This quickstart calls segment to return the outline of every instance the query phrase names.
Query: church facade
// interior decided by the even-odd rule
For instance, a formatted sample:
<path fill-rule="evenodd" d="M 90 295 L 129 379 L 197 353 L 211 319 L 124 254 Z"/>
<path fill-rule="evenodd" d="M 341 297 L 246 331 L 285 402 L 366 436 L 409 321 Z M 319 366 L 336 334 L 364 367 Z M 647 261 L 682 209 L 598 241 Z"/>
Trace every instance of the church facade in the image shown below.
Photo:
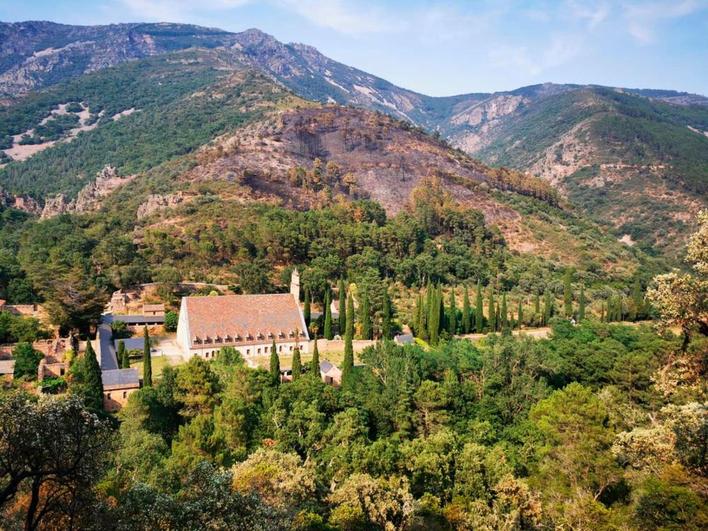
<path fill-rule="evenodd" d="M 221 347 L 234 347 L 245 359 L 255 356 L 269 355 L 274 341 L 278 354 L 291 354 L 297 346 L 303 352 L 307 352 L 309 337 L 302 312 L 293 292 L 282 294 L 207 296 L 191 297 L 182 297 L 176 339 L 185 359 L 196 355 L 206 359 L 215 359 Z"/>

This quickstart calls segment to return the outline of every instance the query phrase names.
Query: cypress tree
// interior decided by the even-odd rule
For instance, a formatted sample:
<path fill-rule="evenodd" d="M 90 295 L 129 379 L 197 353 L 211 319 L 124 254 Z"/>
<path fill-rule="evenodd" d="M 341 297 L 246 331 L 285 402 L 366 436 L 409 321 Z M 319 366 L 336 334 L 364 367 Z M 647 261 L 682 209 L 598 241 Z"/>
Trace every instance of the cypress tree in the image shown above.
<path fill-rule="evenodd" d="M 632 294 L 631 296 L 632 300 L 629 309 L 628 320 L 635 321 L 642 316 L 643 310 L 643 295 L 640 282 L 638 276 L 634 281 L 632 289 Z"/>
<path fill-rule="evenodd" d="M 352 343 L 354 331 L 354 315 L 353 300 L 350 294 L 347 301 L 347 312 L 348 316 L 345 334 L 345 341 L 344 358 L 342 368 L 342 385 L 344 386 L 350 383 L 353 370 L 353 345 Z"/>
<path fill-rule="evenodd" d="M 151 357 L 150 340 L 148 330 L 146 325 L 144 328 L 144 343 L 143 366 L 143 386 L 148 387 L 152 387 L 152 370 Z"/>
<path fill-rule="evenodd" d="M 318 346 L 318 339 L 316 335 L 314 337 L 314 341 L 313 354 L 311 362 L 311 372 L 317 377 L 319 377 L 320 368 L 320 364 Z"/>
<path fill-rule="evenodd" d="M 500 304 L 497 304 L 495 308 L 495 324 L 496 326 L 495 331 L 499 331 L 502 327 L 501 324 Z"/>
<path fill-rule="evenodd" d="M 564 313 L 566 318 L 571 318 L 573 314 L 572 299 L 573 301 L 572 286 L 572 277 L 573 273 L 572 269 L 568 268 L 564 276 L 563 280 L 564 292 L 563 290 L 564 309 Z"/>
<path fill-rule="evenodd" d="M 311 306 L 310 293 L 309 289 L 305 289 L 303 314 L 306 327 L 309 328 L 311 320 Z"/>
<path fill-rule="evenodd" d="M 519 299 L 518 303 L 517 320 L 517 329 L 521 329 L 523 325 L 523 303 L 522 299 Z"/>
<path fill-rule="evenodd" d="M 88 340 L 84 356 L 84 362 L 85 394 L 84 399 L 87 407 L 94 410 L 99 411 L 103 409 L 103 388 L 101 370 L 100 366 L 90 340 Z"/>
<path fill-rule="evenodd" d="M 584 284 L 581 284 L 579 297 L 578 320 L 579 322 L 585 319 L 585 304 L 586 304 L 584 292 Z"/>
<path fill-rule="evenodd" d="M 415 335 L 418 337 L 422 337 L 423 333 L 423 305 L 422 294 L 419 293 L 416 299 L 416 304 L 414 318 L 414 322 L 413 326 Z"/>
<path fill-rule="evenodd" d="M 302 370 L 300 349 L 296 346 L 293 353 L 292 368 L 292 380 L 295 381 L 300 377 Z"/>
<path fill-rule="evenodd" d="M 442 289 L 442 285 L 439 284 L 436 289 L 435 298 L 435 305 L 437 309 L 436 330 L 436 345 L 439 341 L 439 335 L 443 328 L 445 321 L 445 312 Z"/>
<path fill-rule="evenodd" d="M 475 331 L 482 334 L 484 326 L 483 303 L 483 299 L 481 287 L 481 284 L 478 280 L 477 289 L 476 299 L 475 318 Z"/>
<path fill-rule="evenodd" d="M 324 335 L 327 340 L 332 340 L 334 336 L 333 332 L 332 323 L 331 307 L 330 298 L 330 294 L 329 290 L 326 291 L 324 302 L 325 307 L 324 310 Z"/>
<path fill-rule="evenodd" d="M 339 309 L 339 334 L 343 336 L 346 326 L 346 320 L 347 316 L 346 307 L 346 289 L 345 284 L 343 279 L 340 279 L 338 287 Z"/>
<path fill-rule="evenodd" d="M 490 289 L 488 307 L 488 327 L 490 332 L 496 331 L 497 327 L 497 322 L 496 318 L 497 314 L 497 310 L 495 304 L 493 289 L 491 287 Z"/>
<path fill-rule="evenodd" d="M 391 319 L 392 315 L 391 303 L 389 295 L 387 289 L 384 292 L 382 321 L 381 332 L 383 339 L 390 339 L 391 335 Z"/>
<path fill-rule="evenodd" d="M 440 317 L 442 309 L 442 302 L 441 287 L 433 287 L 432 292 L 428 326 L 429 330 L 429 340 L 432 345 L 437 345 L 440 329 L 441 320 Z"/>
<path fill-rule="evenodd" d="M 550 292 L 547 289 L 544 294 L 544 307 L 543 322 L 543 326 L 548 325 L 552 316 L 552 304 Z"/>
<path fill-rule="evenodd" d="M 468 288 L 466 284 L 464 288 L 463 301 L 462 326 L 462 330 L 464 334 L 470 333 L 472 327 L 471 318 L 471 312 Z"/>
<path fill-rule="evenodd" d="M 124 341 L 120 340 L 118 344 L 117 353 L 117 361 L 120 368 L 129 368 L 129 361 Z"/>
<path fill-rule="evenodd" d="M 449 309 L 448 322 L 448 330 L 451 336 L 455 335 L 457 331 L 457 310 L 455 298 L 455 291 L 453 286 L 451 291 L 449 303 L 450 305 Z"/>
<path fill-rule="evenodd" d="M 276 348 L 275 340 L 274 340 L 271 347 L 270 358 L 270 373 L 272 381 L 276 385 L 280 385 L 280 366 L 279 357 Z"/>
<path fill-rule="evenodd" d="M 373 329 L 372 324 L 370 303 L 368 293 L 364 292 L 362 296 L 361 316 L 362 322 L 362 338 L 366 340 L 372 339 L 373 333 Z"/>
<path fill-rule="evenodd" d="M 506 291 L 502 295 L 502 299 L 500 312 L 501 322 L 501 329 L 504 330 L 508 329 L 509 327 L 508 311 L 507 304 Z"/>
<path fill-rule="evenodd" d="M 540 310 L 540 296 L 537 292 L 535 295 L 534 302 L 534 318 L 537 324 L 541 324 L 542 322 L 542 318 Z"/>

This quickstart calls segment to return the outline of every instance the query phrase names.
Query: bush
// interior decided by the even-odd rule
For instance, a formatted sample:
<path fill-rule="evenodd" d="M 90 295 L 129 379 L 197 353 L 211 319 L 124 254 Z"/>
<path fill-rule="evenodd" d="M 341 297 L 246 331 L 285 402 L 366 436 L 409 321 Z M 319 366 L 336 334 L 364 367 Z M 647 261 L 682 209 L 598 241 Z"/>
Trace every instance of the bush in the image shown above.
<path fill-rule="evenodd" d="M 175 332 L 177 328 L 178 322 L 178 316 L 177 312 L 172 311 L 168 311 L 165 315 L 165 321 L 164 325 L 165 331 L 170 332 Z"/>
<path fill-rule="evenodd" d="M 49 394 L 58 394 L 66 390 L 67 386 L 66 380 L 62 377 L 50 377 L 45 379 L 39 383 L 39 388 L 42 393 Z"/>
<path fill-rule="evenodd" d="M 14 375 L 14 379 L 24 378 L 32 380 L 37 377 L 39 364 L 43 357 L 42 353 L 34 349 L 30 343 L 20 343 L 13 349 L 13 356 L 15 360 Z"/>
<path fill-rule="evenodd" d="M 114 339 L 121 339 L 131 337 L 132 334 L 128 328 L 127 324 L 122 321 L 115 321 L 111 323 L 112 335 Z"/>

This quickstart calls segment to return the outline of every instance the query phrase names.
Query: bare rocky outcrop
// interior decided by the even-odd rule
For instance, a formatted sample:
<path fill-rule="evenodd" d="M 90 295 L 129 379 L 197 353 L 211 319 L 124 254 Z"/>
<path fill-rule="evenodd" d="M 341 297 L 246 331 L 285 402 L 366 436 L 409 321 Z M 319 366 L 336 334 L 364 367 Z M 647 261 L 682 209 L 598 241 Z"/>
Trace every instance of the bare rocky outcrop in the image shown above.
<path fill-rule="evenodd" d="M 76 198 L 69 200 L 65 194 L 60 194 L 46 199 L 44 207 L 41 214 L 42 219 L 48 218 L 68 212 L 77 213 L 84 213 L 96 210 L 99 208 L 103 199 L 119 187 L 131 181 L 135 176 L 119 176 L 115 168 L 111 166 L 107 166 L 98 172 L 96 180 L 88 184 L 78 193 Z"/>
<path fill-rule="evenodd" d="M 156 212 L 170 208 L 172 208 L 184 201 L 184 195 L 181 191 L 176 193 L 163 195 L 157 194 L 152 194 L 147 197 L 146 201 L 139 206 L 137 212 L 137 219 L 141 220 Z"/>
<path fill-rule="evenodd" d="M 1 188 L 0 189 L 0 205 L 5 208 L 13 208 L 33 214 L 38 214 L 41 212 L 41 208 L 37 201 L 30 196 L 22 195 L 14 195 Z"/>

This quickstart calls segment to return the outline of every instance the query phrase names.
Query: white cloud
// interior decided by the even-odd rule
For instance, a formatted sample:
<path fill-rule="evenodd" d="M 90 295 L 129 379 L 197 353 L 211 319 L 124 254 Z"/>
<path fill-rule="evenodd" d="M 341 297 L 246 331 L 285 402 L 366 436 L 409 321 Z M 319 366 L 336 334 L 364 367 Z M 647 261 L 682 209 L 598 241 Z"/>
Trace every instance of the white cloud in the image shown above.
<path fill-rule="evenodd" d="M 566 6 L 571 18 L 586 22 L 589 29 L 593 29 L 606 20 L 610 12 L 610 6 L 606 1 L 596 2 L 583 2 L 576 0 L 567 0 Z"/>
<path fill-rule="evenodd" d="M 341 33 L 353 35 L 360 34 L 396 31 L 403 29 L 406 25 L 406 21 L 380 6 L 344 0 L 275 0 L 275 4 L 284 7 L 318 26 L 331 29 Z"/>
<path fill-rule="evenodd" d="M 403 29 L 407 23 L 399 14 L 388 11 L 376 4 L 366 4 L 349 0 L 262 0 L 262 2 L 287 11 L 305 19 L 318 26 L 331 29 L 344 34 L 360 34 L 393 31 Z M 238 8 L 255 2 L 251 0 L 120 0 L 135 16 L 150 20 L 171 21 L 187 21 L 206 15 L 212 15 Z"/>
<path fill-rule="evenodd" d="M 559 67 L 576 59 L 583 49 L 583 39 L 575 35 L 567 34 L 560 34 L 552 36 L 545 46 L 536 49 L 531 49 L 526 46 L 515 46 L 503 45 L 490 48 L 488 55 L 489 59 L 499 67 L 510 72 L 522 72 L 532 78 L 536 78 L 549 70 Z"/>
<path fill-rule="evenodd" d="M 151 20 L 168 22 L 173 21 L 178 21 L 187 22 L 196 15 L 199 15 L 206 11 L 224 11 L 240 7 L 250 3 L 250 0 L 121 0 L 122 4 L 135 16 L 140 17 L 144 20 Z"/>
<path fill-rule="evenodd" d="M 627 29 L 630 35 L 641 44 L 648 44 L 654 41 L 656 36 L 656 27 L 662 22 L 673 19 L 681 18 L 708 7 L 708 4 L 694 0 L 685 0 L 681 1 L 665 1 L 624 4 L 624 14 L 628 24 Z"/>

